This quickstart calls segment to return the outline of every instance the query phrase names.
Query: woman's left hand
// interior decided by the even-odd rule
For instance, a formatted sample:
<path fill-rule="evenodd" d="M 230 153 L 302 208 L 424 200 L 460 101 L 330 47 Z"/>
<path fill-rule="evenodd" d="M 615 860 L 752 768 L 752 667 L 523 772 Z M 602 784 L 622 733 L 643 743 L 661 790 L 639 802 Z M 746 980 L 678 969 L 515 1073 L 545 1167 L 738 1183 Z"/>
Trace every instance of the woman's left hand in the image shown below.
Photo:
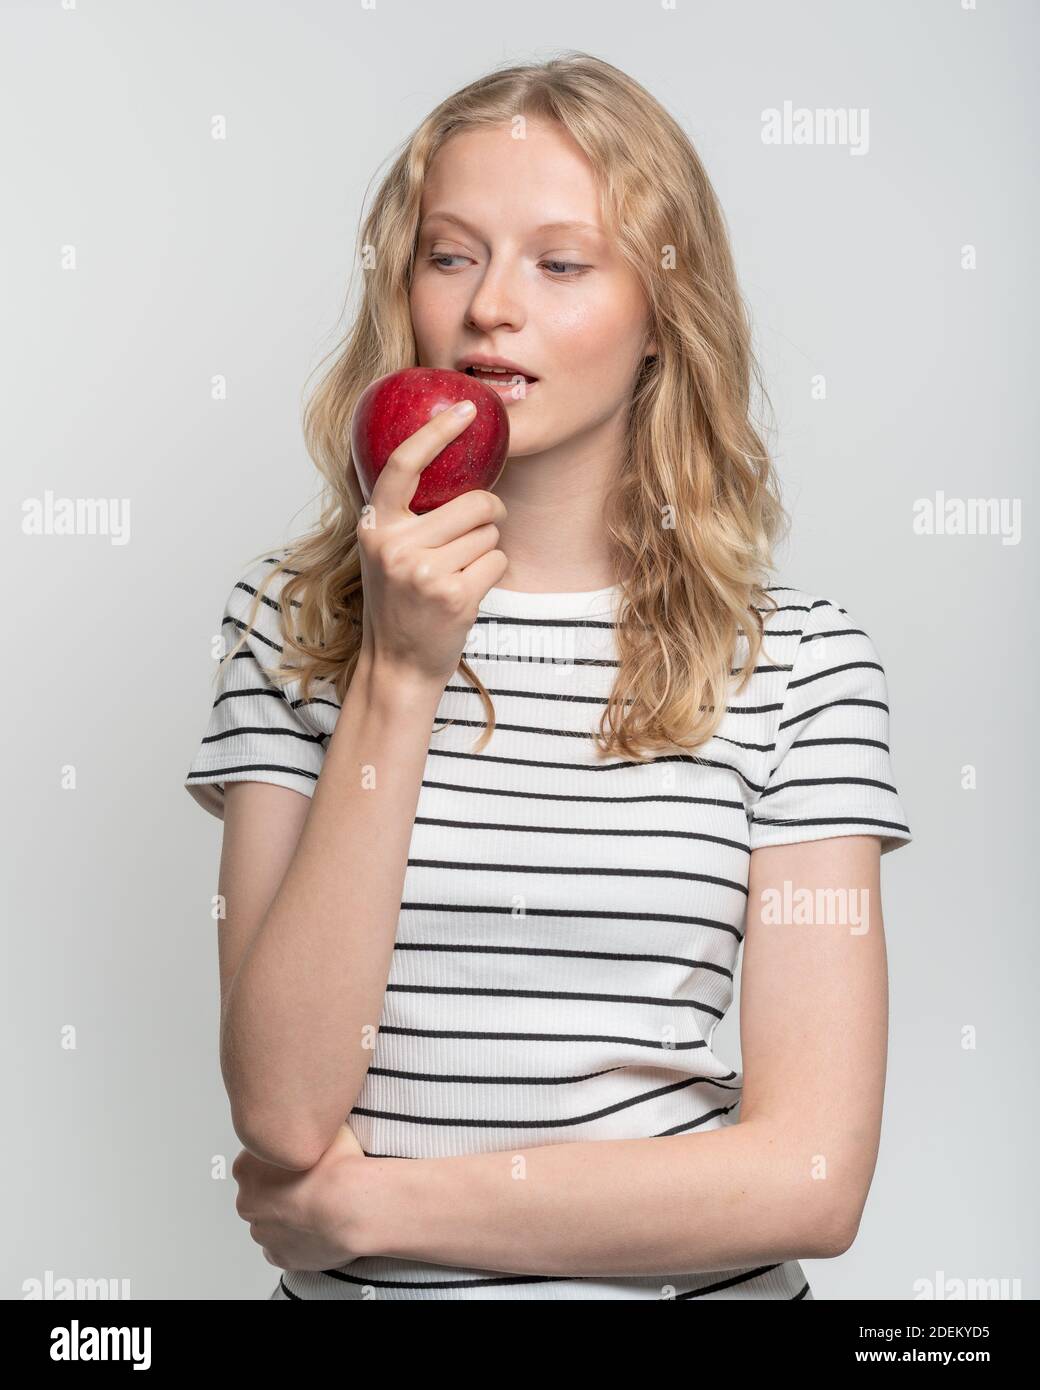
<path fill-rule="evenodd" d="M 359 1164 L 365 1159 L 363 1151 L 348 1124 L 343 1124 L 327 1150 L 312 1168 L 298 1172 L 266 1163 L 243 1148 L 232 1165 L 232 1175 L 240 1186 L 235 1206 L 269 1263 L 281 1269 L 318 1270 L 339 1266 L 358 1257 L 360 1251 L 353 1246 L 348 1197 L 360 1184 L 349 1179 L 360 1178 Z"/>

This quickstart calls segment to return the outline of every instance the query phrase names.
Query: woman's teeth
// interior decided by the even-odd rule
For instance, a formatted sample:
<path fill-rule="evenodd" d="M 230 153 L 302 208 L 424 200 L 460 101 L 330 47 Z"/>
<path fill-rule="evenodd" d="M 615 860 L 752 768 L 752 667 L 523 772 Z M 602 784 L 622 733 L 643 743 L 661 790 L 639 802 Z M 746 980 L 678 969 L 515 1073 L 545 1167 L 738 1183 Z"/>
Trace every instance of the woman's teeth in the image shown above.
<path fill-rule="evenodd" d="M 529 382 L 535 380 L 520 372 L 505 368 L 499 369 L 470 366 L 466 368 L 467 373 L 478 378 L 485 377 L 501 380 L 518 376 Z"/>

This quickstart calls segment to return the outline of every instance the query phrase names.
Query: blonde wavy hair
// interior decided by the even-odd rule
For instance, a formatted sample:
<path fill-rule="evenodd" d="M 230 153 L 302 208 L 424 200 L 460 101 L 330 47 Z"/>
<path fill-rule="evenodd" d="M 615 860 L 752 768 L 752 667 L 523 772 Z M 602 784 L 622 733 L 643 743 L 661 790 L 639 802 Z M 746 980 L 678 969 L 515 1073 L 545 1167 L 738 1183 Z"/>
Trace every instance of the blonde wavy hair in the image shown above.
<path fill-rule="evenodd" d="M 752 385 L 767 399 L 752 351 L 749 317 L 737 283 L 725 221 L 706 171 L 683 129 L 642 86 L 611 64 L 573 49 L 547 62 L 495 69 L 443 100 L 407 139 L 381 185 L 361 228 L 360 247 L 366 253 L 362 301 L 346 336 L 315 368 L 336 357 L 303 410 L 305 445 L 325 481 L 319 523 L 274 563 L 255 598 L 247 627 L 226 660 L 244 643 L 266 590 L 280 571 L 287 576 L 281 590 L 283 657 L 271 673 L 278 686 L 297 678 L 307 700 L 317 679 L 329 681 L 343 701 L 362 642 L 363 593 L 357 527 L 364 504 L 350 454 L 350 421 L 360 393 L 379 376 L 417 364 L 409 301 L 423 186 L 432 158 L 447 139 L 462 131 L 541 116 L 566 129 L 588 157 L 598 180 L 605 229 L 642 283 L 658 353 L 643 362 L 633 384 L 624 455 L 604 511 L 620 596 L 617 622 L 618 674 L 596 736 L 600 753 L 638 759 L 668 747 L 693 751 L 709 741 L 724 715 L 732 680 L 739 694 L 753 673 L 764 640 L 762 613 L 777 608 L 765 587 L 777 535 L 789 527 L 771 460 L 751 418 Z M 483 749 L 495 729 L 494 707 L 486 688 L 463 657 L 458 666 L 482 698 L 487 724 L 473 750 Z M 731 672 L 737 634 L 748 639 L 748 660 Z"/>

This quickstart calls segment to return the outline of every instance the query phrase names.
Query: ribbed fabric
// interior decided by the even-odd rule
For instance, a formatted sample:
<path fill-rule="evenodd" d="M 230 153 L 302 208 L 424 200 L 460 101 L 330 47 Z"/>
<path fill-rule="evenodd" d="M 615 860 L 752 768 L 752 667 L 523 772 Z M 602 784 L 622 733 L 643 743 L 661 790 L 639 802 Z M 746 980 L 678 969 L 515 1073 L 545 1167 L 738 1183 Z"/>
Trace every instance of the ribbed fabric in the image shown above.
<path fill-rule="evenodd" d="M 463 653 L 492 695 L 498 723 L 482 753 L 470 751 L 484 724 L 481 699 L 460 675 L 446 685 L 433 727 L 409 853 L 395 947 L 373 1060 L 349 1120 L 366 1154 L 406 1159 L 509 1150 L 544 1144 L 660 1136 L 716 1129 L 737 1122 L 742 1077 L 711 1045 L 730 1003 L 747 902 L 750 851 L 760 846 L 854 834 L 876 834 L 885 853 L 912 839 L 892 773 L 886 676 L 871 638 L 836 604 L 796 588 L 773 586 L 779 611 L 766 616 L 765 650 L 750 683 L 730 701 L 717 735 L 696 755 L 659 753 L 645 763 L 618 758 L 601 761 L 591 739 L 617 673 L 614 587 L 583 594 L 528 594 L 493 588 L 484 601 Z M 225 667 L 209 723 L 184 784 L 195 800 L 219 818 L 228 780 L 263 780 L 312 794 L 339 708 L 331 688 L 304 704 L 294 684 L 283 695 L 265 675 L 280 651 L 279 575 L 241 654 Z M 312 1299 L 812 1299 L 798 1261 L 722 1271 L 591 1278 L 528 1276 L 382 1258 L 363 1258 L 331 1271 L 285 1273 L 272 1297 Z M 229 641 L 236 640 L 270 558 L 253 567 L 231 591 L 224 618 Z M 748 650 L 739 636 L 734 671 Z"/>

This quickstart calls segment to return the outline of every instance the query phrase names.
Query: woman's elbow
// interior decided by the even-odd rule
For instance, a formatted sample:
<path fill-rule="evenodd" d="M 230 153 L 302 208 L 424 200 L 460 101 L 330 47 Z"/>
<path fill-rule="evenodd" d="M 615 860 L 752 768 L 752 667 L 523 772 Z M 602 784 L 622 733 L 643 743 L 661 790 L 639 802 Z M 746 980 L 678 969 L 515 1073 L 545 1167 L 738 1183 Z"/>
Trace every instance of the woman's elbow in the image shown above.
<path fill-rule="evenodd" d="M 284 1128 L 254 1120 L 238 1114 L 232 1107 L 232 1122 L 234 1130 L 243 1147 L 262 1162 L 292 1171 L 307 1171 L 318 1162 L 327 1146 L 288 1132 Z"/>
<path fill-rule="evenodd" d="M 806 1257 L 825 1259 L 842 1255 L 851 1247 L 858 1233 L 863 1207 L 861 1201 L 838 1202 L 825 1218 L 816 1223 L 810 1237 L 811 1249 L 806 1252 Z"/>

